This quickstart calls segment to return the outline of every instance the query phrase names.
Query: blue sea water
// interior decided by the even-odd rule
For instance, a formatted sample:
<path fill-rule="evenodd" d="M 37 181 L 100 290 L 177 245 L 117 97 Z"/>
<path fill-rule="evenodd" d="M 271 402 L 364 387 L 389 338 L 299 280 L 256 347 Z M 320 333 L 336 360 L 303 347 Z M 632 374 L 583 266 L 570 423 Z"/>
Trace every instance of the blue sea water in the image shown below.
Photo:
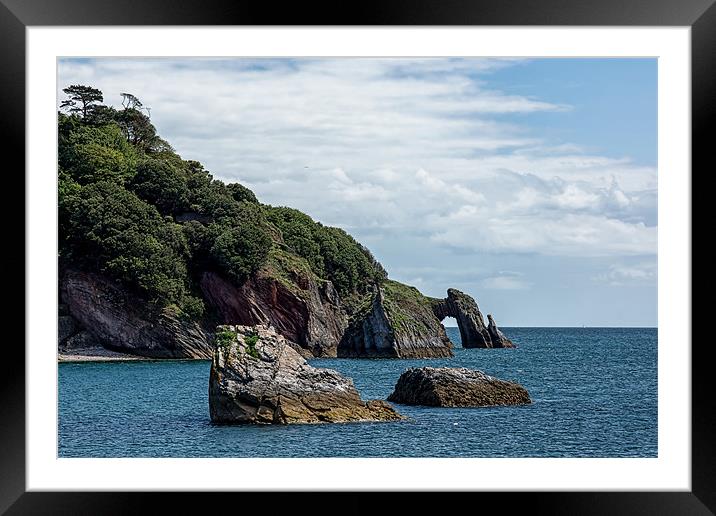
<path fill-rule="evenodd" d="M 657 457 L 657 328 L 504 328 L 505 333 L 520 346 L 516 349 L 462 349 L 457 328 L 448 328 L 448 335 L 456 345 L 454 358 L 413 360 L 311 359 L 313 366 L 333 368 L 353 378 L 363 398 L 387 398 L 403 370 L 413 366 L 443 366 L 476 368 L 499 378 L 517 381 L 527 388 L 534 403 L 528 406 L 483 408 L 434 408 L 394 405 L 409 420 L 396 422 L 273 426 L 212 426 L 208 411 L 209 361 L 157 361 L 59 364 L 59 457 Z"/>

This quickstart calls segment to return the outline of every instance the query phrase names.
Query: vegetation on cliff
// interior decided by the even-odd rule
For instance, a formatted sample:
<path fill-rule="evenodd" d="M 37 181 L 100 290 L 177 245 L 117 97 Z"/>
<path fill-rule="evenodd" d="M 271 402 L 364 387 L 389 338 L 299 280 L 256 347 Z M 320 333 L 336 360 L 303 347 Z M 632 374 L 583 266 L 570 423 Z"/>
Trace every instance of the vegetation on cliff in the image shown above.
<path fill-rule="evenodd" d="M 261 204 L 251 190 L 238 183 L 228 184 L 214 178 L 199 162 L 183 159 L 158 135 L 139 98 L 123 92 L 122 110 L 103 105 L 103 92 L 88 86 L 74 85 L 62 90 L 68 95 L 58 114 L 58 144 L 59 257 L 61 265 L 100 273 L 126 287 L 157 307 L 174 306 L 192 318 L 201 318 L 205 308 L 196 278 L 201 271 L 215 270 L 239 284 L 260 270 L 275 275 L 278 280 L 293 285 L 302 274 L 331 281 L 342 296 L 348 298 L 359 296 L 387 279 L 385 271 L 369 251 L 341 229 L 324 226 L 298 210 Z"/>

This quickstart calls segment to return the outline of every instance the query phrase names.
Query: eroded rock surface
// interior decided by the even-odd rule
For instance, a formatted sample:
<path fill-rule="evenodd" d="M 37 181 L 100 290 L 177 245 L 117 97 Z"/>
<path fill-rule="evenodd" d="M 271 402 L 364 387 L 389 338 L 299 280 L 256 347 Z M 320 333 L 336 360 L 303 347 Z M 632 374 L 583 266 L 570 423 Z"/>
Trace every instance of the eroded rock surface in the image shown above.
<path fill-rule="evenodd" d="M 440 407 L 476 407 L 531 404 L 531 400 L 526 389 L 519 384 L 494 378 L 480 371 L 463 368 L 446 368 L 423 367 L 407 369 L 400 377 L 388 400 L 397 403 L 412 405 L 422 405 Z"/>
<path fill-rule="evenodd" d="M 252 277 L 240 286 L 235 285 L 214 272 L 206 272 L 201 275 L 200 287 L 206 299 L 217 308 L 223 323 L 228 324 L 253 325 L 262 324 L 272 326 L 282 335 L 304 356 L 335 357 L 337 346 L 347 325 L 347 318 L 340 306 L 337 293 L 329 281 L 317 281 L 312 278 L 295 278 L 294 284 L 286 284 L 271 276 L 262 274 Z"/>
<path fill-rule="evenodd" d="M 387 402 L 379 400 L 363 401 L 355 388 L 352 380 L 333 370 L 311 367 L 304 358 L 287 343 L 285 338 L 270 327 L 260 326 L 219 326 L 216 332 L 216 341 L 209 381 L 209 409 L 212 422 L 219 424 L 261 423 L 272 424 L 367 421 L 395 421 L 403 418 Z"/>
<path fill-rule="evenodd" d="M 352 319 L 338 348 L 338 357 L 422 358 L 449 357 L 453 355 L 452 344 L 445 333 L 444 327 L 432 312 L 430 298 L 425 297 L 415 288 L 392 281 L 386 281 L 383 287 L 376 287 L 364 309 L 359 309 Z"/>
<path fill-rule="evenodd" d="M 491 314 L 488 314 L 488 332 L 490 336 L 493 348 L 509 348 L 516 347 L 511 340 L 506 337 L 499 329 L 496 324 Z"/>
<path fill-rule="evenodd" d="M 68 348 L 87 347 L 94 338 L 108 349 L 151 358 L 210 358 L 212 350 L 208 334 L 196 323 L 188 320 L 168 307 L 156 313 L 140 299 L 98 274 L 69 270 L 64 273 L 61 283 L 63 301 L 69 313 L 83 330 L 77 334 L 77 339 L 70 337 L 64 343 Z"/>
<path fill-rule="evenodd" d="M 462 347 L 467 348 L 486 348 L 493 347 L 489 333 L 484 323 L 483 317 L 475 300 L 470 296 L 456 289 L 450 288 L 447 292 L 448 296 L 444 299 L 436 302 L 433 307 L 435 315 L 441 320 L 447 317 L 453 317 L 457 320 L 462 342 Z"/>

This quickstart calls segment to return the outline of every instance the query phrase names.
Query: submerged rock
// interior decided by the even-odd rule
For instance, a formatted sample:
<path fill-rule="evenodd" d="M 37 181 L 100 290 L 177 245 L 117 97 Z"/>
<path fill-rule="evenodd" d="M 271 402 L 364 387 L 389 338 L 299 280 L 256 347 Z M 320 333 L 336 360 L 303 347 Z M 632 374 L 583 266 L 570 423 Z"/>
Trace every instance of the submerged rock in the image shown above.
<path fill-rule="evenodd" d="M 412 405 L 421 405 L 441 407 L 476 407 L 530 404 L 531 400 L 526 389 L 519 384 L 494 378 L 480 371 L 463 368 L 446 368 L 423 367 L 407 369 L 400 377 L 388 400 L 397 403 Z"/>
<path fill-rule="evenodd" d="M 313 367 L 296 351 L 288 344 L 285 338 L 270 327 L 260 326 L 218 326 L 215 338 L 215 346 L 209 381 L 209 411 L 212 422 L 219 424 L 259 423 L 272 424 L 367 421 L 393 421 L 403 419 L 387 402 L 379 400 L 363 401 L 355 388 L 352 380 L 333 370 Z"/>

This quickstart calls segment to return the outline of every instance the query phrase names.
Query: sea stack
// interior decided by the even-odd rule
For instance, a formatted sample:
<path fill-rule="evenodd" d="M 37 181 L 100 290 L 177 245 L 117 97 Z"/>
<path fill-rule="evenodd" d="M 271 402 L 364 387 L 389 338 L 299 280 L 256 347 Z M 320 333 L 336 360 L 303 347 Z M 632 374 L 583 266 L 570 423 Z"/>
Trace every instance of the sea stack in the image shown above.
<path fill-rule="evenodd" d="M 363 401 L 356 389 L 352 380 L 333 370 L 313 367 L 271 327 L 259 325 L 255 326 L 219 326 L 216 331 L 214 352 L 210 374 L 209 389 L 209 409 L 212 422 L 216 424 L 244 424 L 248 423 L 271 424 L 369 421 L 396 421 L 404 418 L 387 402 L 380 400 Z"/>
<path fill-rule="evenodd" d="M 491 314 L 488 314 L 488 327 L 487 329 L 491 339 L 492 347 L 497 348 L 511 348 L 516 347 L 499 329 L 496 324 Z"/>

